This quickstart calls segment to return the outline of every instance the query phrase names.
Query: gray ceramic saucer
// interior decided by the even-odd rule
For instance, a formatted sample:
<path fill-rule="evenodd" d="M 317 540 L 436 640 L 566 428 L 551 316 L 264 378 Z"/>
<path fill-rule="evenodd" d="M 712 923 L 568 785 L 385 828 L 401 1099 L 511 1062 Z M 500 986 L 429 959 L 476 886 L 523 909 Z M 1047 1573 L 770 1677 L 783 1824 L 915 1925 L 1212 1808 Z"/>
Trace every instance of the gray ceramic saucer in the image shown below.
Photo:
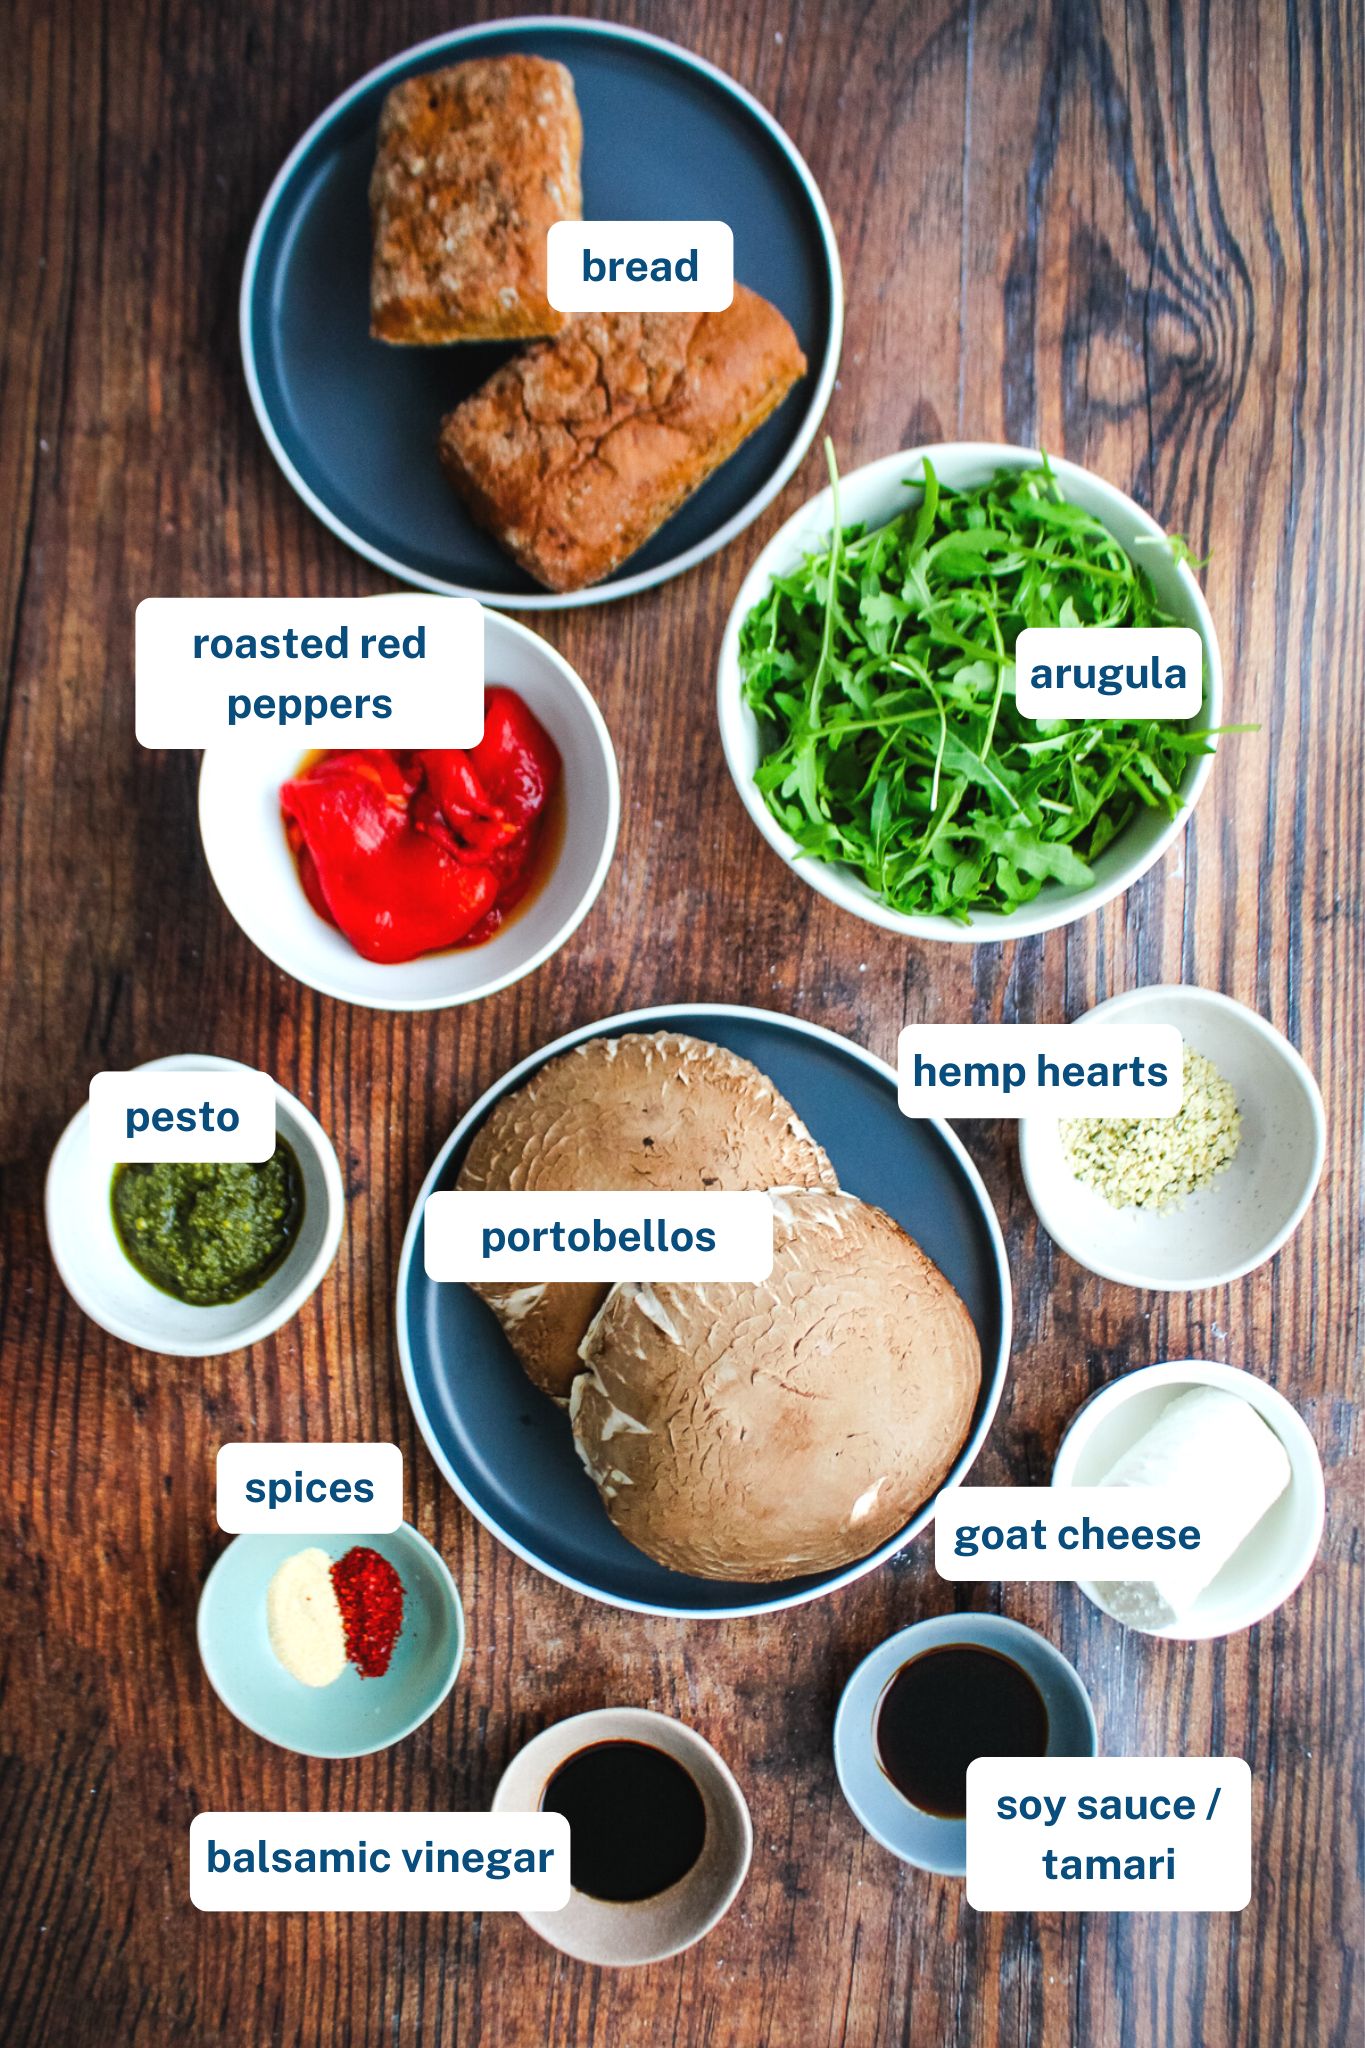
<path fill-rule="evenodd" d="M 904 1861 L 933 1872 L 961 1877 L 966 1869 L 966 1819 L 946 1819 L 915 1807 L 894 1785 L 879 1761 L 875 1739 L 876 1713 L 887 1686 L 905 1664 L 926 1651 L 950 1645 L 979 1646 L 1010 1658 L 1028 1674 L 1043 1697 L 1050 1723 L 1047 1755 L 1089 1757 L 1097 1754 L 1097 1731 L 1091 1704 L 1075 1668 L 1041 1635 L 1017 1622 L 991 1614 L 951 1615 L 916 1623 L 879 1644 L 855 1670 L 842 1695 L 834 1727 L 835 1764 L 844 1795 L 863 1827 L 881 1844 Z"/>

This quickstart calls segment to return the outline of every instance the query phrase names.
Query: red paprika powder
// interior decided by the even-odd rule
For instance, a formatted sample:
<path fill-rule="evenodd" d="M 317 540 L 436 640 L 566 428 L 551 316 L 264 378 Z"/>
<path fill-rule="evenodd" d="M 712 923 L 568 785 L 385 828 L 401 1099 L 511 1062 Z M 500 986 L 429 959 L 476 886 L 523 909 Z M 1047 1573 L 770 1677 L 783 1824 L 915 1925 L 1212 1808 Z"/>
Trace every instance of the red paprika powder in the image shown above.
<path fill-rule="evenodd" d="M 404 1591 L 395 1567 L 371 1547 L 355 1546 L 331 1566 L 331 1577 L 344 1625 L 347 1658 L 365 1678 L 385 1675 L 402 1625 Z"/>

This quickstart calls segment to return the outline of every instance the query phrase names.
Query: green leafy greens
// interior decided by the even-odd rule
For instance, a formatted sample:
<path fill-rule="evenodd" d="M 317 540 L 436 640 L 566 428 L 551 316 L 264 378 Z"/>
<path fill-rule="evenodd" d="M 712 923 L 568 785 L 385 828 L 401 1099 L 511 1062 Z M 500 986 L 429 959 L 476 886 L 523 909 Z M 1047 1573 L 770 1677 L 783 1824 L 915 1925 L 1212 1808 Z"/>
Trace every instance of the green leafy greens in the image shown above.
<path fill-rule="evenodd" d="M 961 491 L 943 487 L 926 460 L 918 501 L 881 528 L 839 527 L 838 472 L 828 443 L 835 525 L 829 546 L 773 585 L 744 621 L 739 645 L 744 696 L 760 724 L 761 757 L 755 780 L 770 810 L 807 855 L 851 866 L 882 901 L 903 913 L 938 913 L 966 923 L 973 909 L 1008 912 L 1036 896 L 1048 880 L 1076 889 L 1094 880 L 1092 863 L 1142 805 L 1175 813 L 1188 760 L 1212 749 L 1209 732 L 1172 721 L 1103 719 L 1034 721 L 1015 709 L 1013 658 L 1017 635 L 1026 626 L 1156 626 L 1182 623 L 1162 608 L 1146 575 L 1095 517 L 1065 500 L 1048 461 Z"/>

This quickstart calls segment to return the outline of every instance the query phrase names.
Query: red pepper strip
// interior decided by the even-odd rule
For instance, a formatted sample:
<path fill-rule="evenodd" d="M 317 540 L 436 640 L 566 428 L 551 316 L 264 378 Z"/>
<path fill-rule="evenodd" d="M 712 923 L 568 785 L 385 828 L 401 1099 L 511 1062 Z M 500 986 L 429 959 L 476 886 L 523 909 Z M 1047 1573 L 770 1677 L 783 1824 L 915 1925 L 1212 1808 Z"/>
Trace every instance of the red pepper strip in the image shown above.
<path fill-rule="evenodd" d="M 332 920 L 365 959 L 393 964 L 458 943 L 494 905 L 498 894 L 498 878 L 488 868 L 459 865 L 428 837 L 411 829 L 407 804 L 386 799 L 382 774 L 369 772 L 365 756 L 333 756 L 321 774 L 308 774 L 283 785 L 281 800 L 285 816 L 296 824 L 314 868 L 318 887 Z M 342 772 L 342 761 L 351 762 L 350 773 Z"/>
<path fill-rule="evenodd" d="M 371 781 L 387 802 L 398 805 L 404 805 L 421 783 L 421 769 L 408 758 L 387 750 L 351 750 L 324 753 L 303 772 L 309 780 L 353 780 L 358 777 Z"/>
<path fill-rule="evenodd" d="M 468 757 L 486 792 L 516 825 L 524 827 L 539 815 L 560 777 L 561 762 L 558 750 L 543 726 L 512 691 L 497 686 L 486 692 L 484 736 Z"/>
<path fill-rule="evenodd" d="M 516 843 L 488 857 L 488 865 L 498 881 L 498 894 L 494 906 L 460 943 L 466 947 L 484 943 L 496 932 L 523 897 L 534 879 L 541 831 L 537 823 L 520 835 Z"/>
<path fill-rule="evenodd" d="M 459 944 L 462 949 L 475 947 L 484 944 L 498 931 L 505 920 L 506 906 L 499 900 L 486 915 L 471 930 Z"/>
<path fill-rule="evenodd" d="M 454 861 L 476 866 L 485 864 L 483 855 L 462 843 L 451 830 L 440 807 L 429 789 L 424 787 L 413 797 L 410 813 L 412 826 L 416 832 L 425 835 Z"/>
<path fill-rule="evenodd" d="M 540 840 L 539 823 L 533 823 L 511 844 L 488 855 L 485 863 L 497 878 L 499 886 L 498 904 L 509 910 L 523 892 Z"/>
<path fill-rule="evenodd" d="M 461 750 L 424 750 L 416 757 L 425 773 L 425 785 L 413 803 L 413 825 L 437 839 L 455 859 L 476 861 L 516 839 L 520 828 L 487 793 L 471 765 L 469 756 Z"/>
<path fill-rule="evenodd" d="M 335 926 L 318 878 L 316 867 L 295 821 L 287 818 L 286 831 L 306 898 L 315 912 L 327 922 Z"/>
<path fill-rule="evenodd" d="M 509 837 L 517 828 L 483 785 L 466 751 L 455 749 L 438 750 L 425 749 L 416 757 L 425 775 L 427 786 L 453 826 L 485 824 L 497 827 L 501 838 Z"/>

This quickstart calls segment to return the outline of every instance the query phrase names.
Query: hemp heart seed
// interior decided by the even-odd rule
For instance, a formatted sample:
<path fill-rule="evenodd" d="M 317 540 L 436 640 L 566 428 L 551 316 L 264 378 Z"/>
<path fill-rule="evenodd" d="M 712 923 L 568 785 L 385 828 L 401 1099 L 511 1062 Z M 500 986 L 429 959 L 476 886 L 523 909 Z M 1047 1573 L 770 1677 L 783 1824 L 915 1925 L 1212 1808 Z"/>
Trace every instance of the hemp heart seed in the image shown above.
<path fill-rule="evenodd" d="M 1179 1208 L 1190 1194 L 1208 1186 L 1234 1158 L 1241 1138 L 1241 1118 L 1234 1091 L 1212 1062 L 1188 1045 L 1184 1046 L 1182 1107 L 1174 1116 L 1131 1119 L 1097 1118 L 1064 1121 L 1059 1125 L 1062 1144 L 1073 1173 L 1115 1207 L 1134 1207 L 1160 1212 Z"/>

